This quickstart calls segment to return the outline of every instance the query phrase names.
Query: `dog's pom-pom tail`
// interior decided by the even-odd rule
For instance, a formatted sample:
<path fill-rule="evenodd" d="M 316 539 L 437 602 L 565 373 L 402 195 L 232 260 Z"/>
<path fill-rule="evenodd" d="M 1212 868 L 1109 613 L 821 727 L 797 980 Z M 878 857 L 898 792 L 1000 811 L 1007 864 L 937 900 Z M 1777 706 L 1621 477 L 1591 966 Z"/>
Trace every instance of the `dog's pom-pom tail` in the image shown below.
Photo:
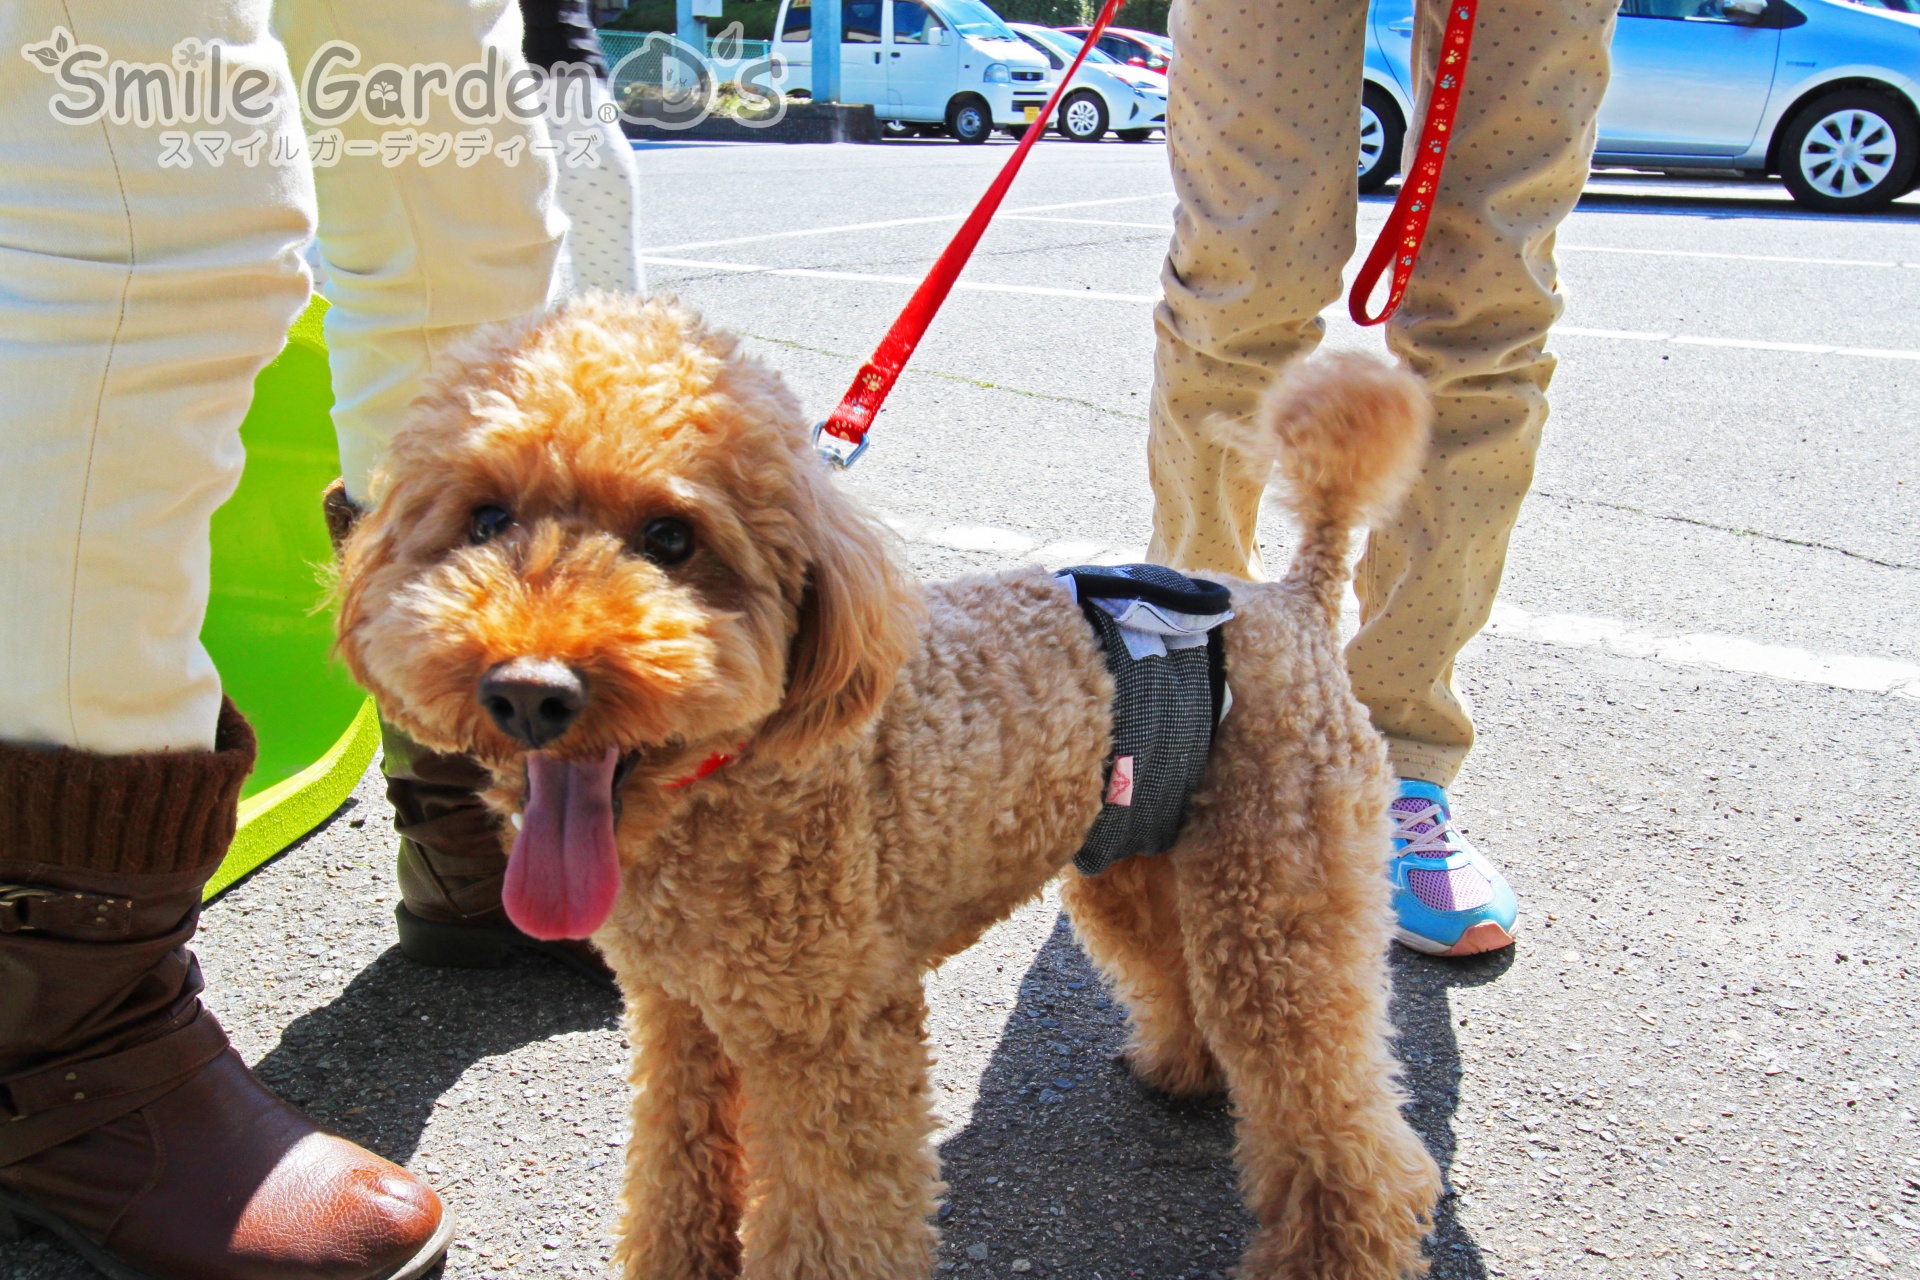
<path fill-rule="evenodd" d="M 1300 524 L 1301 540 L 1287 579 L 1306 585 L 1334 612 L 1347 578 L 1351 530 L 1389 516 L 1412 485 L 1427 451 L 1431 408 L 1423 383 L 1402 367 L 1357 354 L 1327 354 L 1289 365 L 1264 394 L 1252 419 L 1241 425 L 1237 444 L 1257 467 L 1263 462 L 1277 470 L 1276 483 Z"/>

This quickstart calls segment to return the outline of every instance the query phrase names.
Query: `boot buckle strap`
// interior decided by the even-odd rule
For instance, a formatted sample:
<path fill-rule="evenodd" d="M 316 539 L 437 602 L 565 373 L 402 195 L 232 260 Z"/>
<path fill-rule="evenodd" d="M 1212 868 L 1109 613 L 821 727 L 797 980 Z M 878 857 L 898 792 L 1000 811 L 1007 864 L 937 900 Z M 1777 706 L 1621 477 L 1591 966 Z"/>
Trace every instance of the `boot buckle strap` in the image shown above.
<path fill-rule="evenodd" d="M 11 1120 L 20 1121 L 45 1112 L 145 1091 L 165 1082 L 189 1076 L 225 1051 L 228 1038 L 216 1019 L 201 1007 L 192 1021 L 157 1038 L 113 1054 L 22 1074 L 0 1083 L 0 1090 L 11 1096 Z"/>
<path fill-rule="evenodd" d="M 0 884 L 0 934 L 42 930 L 64 934 L 77 931 L 92 935 L 127 936 L 133 927 L 133 899 L 106 895 L 53 889 L 34 885 Z"/>

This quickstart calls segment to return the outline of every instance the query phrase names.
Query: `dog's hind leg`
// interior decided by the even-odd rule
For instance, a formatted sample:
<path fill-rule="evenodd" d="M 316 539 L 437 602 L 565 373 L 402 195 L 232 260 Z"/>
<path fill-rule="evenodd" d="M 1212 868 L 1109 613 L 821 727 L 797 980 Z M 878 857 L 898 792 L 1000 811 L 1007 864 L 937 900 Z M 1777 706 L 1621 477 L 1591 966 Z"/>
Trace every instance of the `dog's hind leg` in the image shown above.
<path fill-rule="evenodd" d="M 744 1087 L 743 1127 L 750 1178 L 750 1208 L 742 1229 L 747 1280 L 923 1280 L 930 1273 L 937 1236 L 929 1220 L 939 1185 L 930 1139 L 933 1123 L 928 1100 L 923 1001 L 915 974 L 911 985 L 878 1005 L 846 999 L 825 1011 L 830 1024 L 817 1030 L 760 1036 L 751 1047 L 737 1047 Z"/>
<path fill-rule="evenodd" d="M 736 1070 L 696 1008 L 657 989 L 641 989 L 628 1000 L 628 1033 L 636 1047 L 633 1068 L 632 1137 L 628 1148 L 621 1235 L 614 1265 L 623 1280 L 729 1280 L 741 1273 L 739 1228 L 744 1178 L 738 1138 L 739 1087 Z"/>
<path fill-rule="evenodd" d="M 1224 1071 L 1237 1118 L 1237 1156 L 1245 1195 L 1259 1226 L 1243 1260 L 1243 1280 L 1400 1280 L 1423 1270 L 1421 1245 L 1440 1186 L 1437 1166 L 1403 1116 L 1386 1018 L 1385 794 L 1378 766 L 1362 757 L 1311 763 L 1295 755 L 1276 769 L 1272 751 L 1265 760 L 1228 758 L 1192 843 L 1175 850 L 1180 909 L 1197 1019 Z"/>
<path fill-rule="evenodd" d="M 1091 878 L 1069 871 L 1061 891 L 1079 941 L 1128 1009 L 1131 1034 L 1124 1058 L 1135 1076 L 1152 1087 L 1182 1098 L 1219 1092 L 1224 1078 L 1195 1021 L 1177 908 L 1175 874 L 1171 861 L 1163 857 L 1136 857 L 1118 864 Z"/>

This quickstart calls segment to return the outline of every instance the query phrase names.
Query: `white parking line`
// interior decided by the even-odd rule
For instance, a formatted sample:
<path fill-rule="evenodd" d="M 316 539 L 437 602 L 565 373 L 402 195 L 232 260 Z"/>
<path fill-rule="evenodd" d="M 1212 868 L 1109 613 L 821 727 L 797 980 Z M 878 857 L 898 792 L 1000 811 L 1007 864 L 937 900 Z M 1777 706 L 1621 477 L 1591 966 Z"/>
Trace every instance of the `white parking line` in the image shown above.
<path fill-rule="evenodd" d="M 1625 656 L 1761 676 L 1780 681 L 1887 694 L 1920 701 L 1920 666 L 1881 658 L 1816 652 L 1795 647 L 1763 644 L 1739 637 L 1710 634 L 1665 634 L 1636 630 L 1617 620 L 1566 614 L 1535 614 L 1511 605 L 1496 603 L 1485 632 L 1496 637 L 1567 647 L 1596 647 Z"/>
<path fill-rule="evenodd" d="M 644 251 L 650 253 L 666 253 L 758 243 L 783 239 L 873 230 L 960 220 L 964 214 L 941 214 L 825 227 L 801 229 L 655 247 Z"/>
<path fill-rule="evenodd" d="M 1135 196 L 1071 202 L 1018 208 L 1005 211 L 1011 214 L 1029 214 L 1071 209 L 1099 207 L 1150 200 L 1170 200 L 1175 198 L 1175 192 L 1168 191 Z"/>
<path fill-rule="evenodd" d="M 922 277 L 883 275 L 808 268 L 777 268 L 747 264 L 707 261 L 648 255 L 641 258 L 644 263 L 741 274 L 755 274 L 790 278 L 819 279 L 918 287 Z M 961 280 L 953 286 L 957 290 L 964 291 L 1099 300 L 1151 305 L 1159 301 L 1159 295 L 1129 294 L 1086 289 L 1004 284 Z"/>
<path fill-rule="evenodd" d="M 1070 225 L 1103 226 L 1160 231 L 1171 234 L 1172 223 L 1156 223 L 1094 219 L 1035 216 L 1017 213 L 998 214 L 998 220 Z"/>
<path fill-rule="evenodd" d="M 1819 652 L 1796 647 L 1764 644 L 1740 637 L 1707 633 L 1677 634 L 1638 629 L 1620 620 L 1573 614 L 1537 614 L 1504 602 L 1495 604 L 1484 634 L 1495 638 L 1562 647 L 1597 648 L 1622 656 L 1758 676 L 1778 681 L 1876 693 L 1920 702 L 1920 665 L 1875 657 Z M 1009 564 L 1029 559 L 1054 569 L 1077 563 L 1125 563 L 1139 558 L 1138 551 L 1115 550 L 1098 543 L 973 524 L 941 525 L 915 517 L 886 512 L 881 518 L 909 542 L 995 556 Z M 1357 624 L 1357 603 L 1349 592 L 1342 620 L 1349 629 Z"/>
<path fill-rule="evenodd" d="M 1669 250 L 1614 247 L 1560 243 L 1556 245 L 1557 251 L 1626 255 L 1831 266 L 1882 268 L 1920 267 L 1920 263 L 1891 261 L 1747 254 L 1724 252 Z"/>
<path fill-rule="evenodd" d="M 642 252 L 668 254 L 693 250 L 764 242 L 783 239 L 844 233 L 963 220 L 967 211 L 953 213 L 791 230 L 731 238 L 653 247 Z M 996 216 L 1004 217 L 1061 210 L 1098 207 L 1160 199 L 1173 199 L 1172 191 L 1136 196 L 1099 199 L 1029 207 L 1007 210 Z"/>
<path fill-rule="evenodd" d="M 1764 263 L 1888 269 L 1920 268 L 1920 262 L 1747 254 L 1724 252 L 1631 248 L 1560 243 L 1556 245 L 1556 252 L 1587 253 Z M 1125 228 L 1171 232 L 1174 224 L 1081 218 L 1031 216 L 1024 213 L 1000 214 L 1000 220 Z M 1361 225 L 1360 238 L 1369 242 L 1383 224 Z"/>
<path fill-rule="evenodd" d="M 1784 342 L 1754 339 L 1696 336 L 1658 332 L 1591 328 L 1557 324 L 1552 331 L 1555 336 L 1594 338 L 1744 350 L 1770 351 L 1822 355 L 1836 355 L 1872 359 L 1911 361 L 1920 360 L 1920 350 L 1847 347 L 1825 344 Z"/>
<path fill-rule="evenodd" d="M 1920 362 L 1920 349 L 1867 348 L 1754 339 L 1696 336 L 1659 332 L 1584 327 L 1560 324 L 1553 327 L 1554 336 L 1663 343 L 1676 345 Z M 647 264 L 730 273 L 917 287 L 922 277 L 888 275 L 809 268 L 778 268 L 759 265 L 648 255 L 640 259 Z M 1160 295 L 1058 287 L 981 282 L 961 280 L 953 287 L 961 291 L 1066 298 L 1153 305 L 1160 301 Z M 1337 320 L 1341 309 L 1332 307 L 1325 314 Z"/>

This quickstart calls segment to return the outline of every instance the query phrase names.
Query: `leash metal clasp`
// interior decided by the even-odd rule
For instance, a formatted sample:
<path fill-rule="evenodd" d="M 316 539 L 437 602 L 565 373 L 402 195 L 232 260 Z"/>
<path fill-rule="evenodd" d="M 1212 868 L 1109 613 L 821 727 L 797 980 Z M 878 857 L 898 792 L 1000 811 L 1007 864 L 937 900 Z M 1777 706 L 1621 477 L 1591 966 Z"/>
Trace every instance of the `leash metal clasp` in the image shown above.
<path fill-rule="evenodd" d="M 822 419 L 813 429 L 813 446 L 822 459 L 831 467 L 837 470 L 845 470 L 851 467 L 867 449 L 871 442 L 870 433 L 862 437 L 858 444 L 851 444 L 842 437 L 825 432 L 827 421 Z"/>

